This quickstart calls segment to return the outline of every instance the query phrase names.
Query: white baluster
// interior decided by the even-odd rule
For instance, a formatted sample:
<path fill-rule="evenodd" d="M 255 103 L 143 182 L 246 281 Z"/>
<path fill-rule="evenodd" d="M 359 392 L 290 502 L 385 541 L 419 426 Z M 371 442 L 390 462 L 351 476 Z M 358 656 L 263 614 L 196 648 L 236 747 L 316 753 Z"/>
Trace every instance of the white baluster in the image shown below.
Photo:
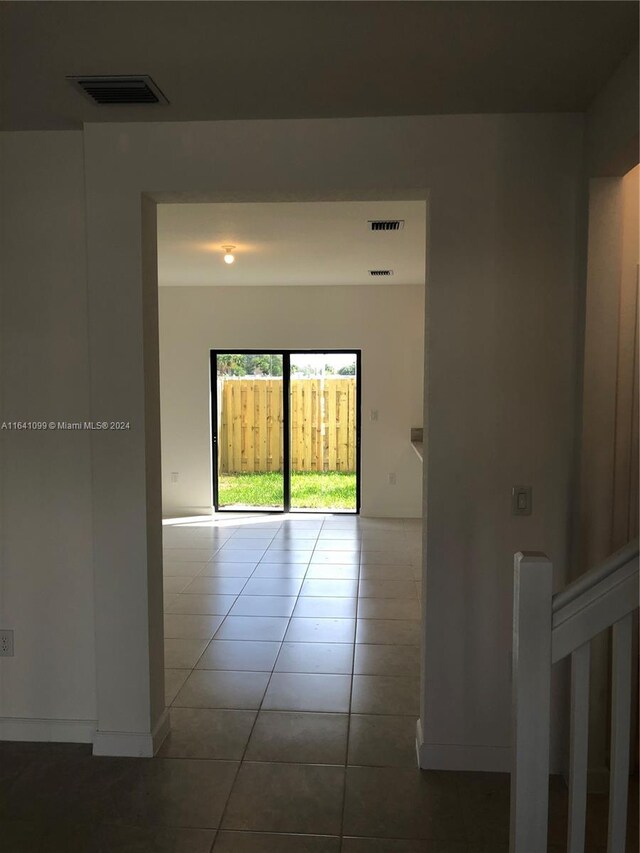
<path fill-rule="evenodd" d="M 517 553 L 514 558 L 513 693 L 510 853 L 544 853 L 547 848 L 550 718 L 551 628 L 552 563 L 543 553 Z"/>
<path fill-rule="evenodd" d="M 590 652 L 591 646 L 589 641 L 572 653 L 571 660 L 571 714 L 569 804 L 568 853 L 584 853 L 586 816 L 589 702 Z"/>
<path fill-rule="evenodd" d="M 631 687 L 632 614 L 630 613 L 613 626 L 612 663 L 612 715 L 611 738 L 611 758 L 609 798 L 608 853 L 624 853 L 626 840 L 627 803 L 629 780 Z"/>

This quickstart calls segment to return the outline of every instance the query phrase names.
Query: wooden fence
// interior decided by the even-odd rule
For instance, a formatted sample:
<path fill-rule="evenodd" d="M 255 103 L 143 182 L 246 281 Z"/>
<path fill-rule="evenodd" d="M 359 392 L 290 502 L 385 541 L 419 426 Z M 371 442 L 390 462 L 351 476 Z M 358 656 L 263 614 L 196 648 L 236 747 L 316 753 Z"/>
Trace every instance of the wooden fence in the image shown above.
<path fill-rule="evenodd" d="M 230 377 L 218 380 L 218 464 L 220 473 L 281 471 L 283 466 L 282 436 L 283 432 L 283 379 L 256 377 Z M 293 471 L 341 471 L 354 472 L 356 468 L 356 377 L 290 379 L 291 463 Z"/>

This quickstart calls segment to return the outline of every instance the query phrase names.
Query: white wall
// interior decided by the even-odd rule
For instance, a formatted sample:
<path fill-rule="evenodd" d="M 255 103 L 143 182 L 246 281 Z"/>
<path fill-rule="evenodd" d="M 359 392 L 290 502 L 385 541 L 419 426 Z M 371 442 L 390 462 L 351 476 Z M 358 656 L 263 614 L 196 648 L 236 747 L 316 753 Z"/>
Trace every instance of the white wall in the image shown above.
<path fill-rule="evenodd" d="M 590 182 L 588 261 L 586 289 L 586 320 L 585 329 L 579 529 L 575 557 L 576 575 L 588 571 L 636 535 L 638 531 L 637 495 L 638 469 L 637 458 L 638 436 L 637 362 L 638 300 L 638 180 L 640 170 L 638 166 L 623 178 L 596 178 Z M 610 643 L 608 635 L 600 635 L 592 644 L 589 760 L 595 784 L 608 784 L 608 769 L 610 689 Z"/>
<path fill-rule="evenodd" d="M 31 431 L 0 431 L 1 469 L 0 627 L 15 631 L 15 657 L 0 659 L 0 738 L 90 740 L 96 717 L 90 436 L 88 432 Z M 89 378 L 82 135 L 74 132 L 1 134 L 2 204 L 1 237 L 1 388 L 0 421 L 27 420 L 81 421 L 89 419 Z"/>
<path fill-rule="evenodd" d="M 123 645 L 139 649 L 147 593 L 147 496 L 142 318 L 141 193 L 213 201 L 314 200 L 421 197 L 429 190 L 430 218 L 426 356 L 428 403 L 426 478 L 425 663 L 422 713 L 424 766 L 506 768 L 509 760 L 512 555 L 518 548 L 545 550 L 554 560 L 556 588 L 564 585 L 568 558 L 577 371 L 576 347 L 581 240 L 579 218 L 583 142 L 581 117 L 516 115 L 85 126 L 91 350 L 95 405 L 131 418 L 134 431 L 96 446 L 94 457 L 95 499 L 101 503 L 95 541 L 100 610 Z M 114 725 L 139 725 L 148 706 L 149 667 L 142 656 L 126 659 L 126 669 L 107 668 L 111 694 L 125 696 Z M 533 485 L 535 511 L 528 519 L 510 515 L 510 486 L 525 483 Z M 104 660 L 117 653 L 104 642 Z"/>
<path fill-rule="evenodd" d="M 160 287 L 160 365 L 162 428 L 163 510 L 167 516 L 211 510 L 211 433 L 209 407 L 209 350 L 214 349 L 362 349 L 362 463 L 361 480 L 362 514 L 375 516 L 414 517 L 421 516 L 422 464 L 410 444 L 410 427 L 422 426 L 424 286 L 373 286 L 273 287 Z M 372 423 L 367 415 L 372 408 L 379 411 L 378 421 Z M 388 473 L 397 473 L 397 485 L 389 485 Z M 170 473 L 179 472 L 179 482 L 171 483 Z"/>
<path fill-rule="evenodd" d="M 64 436 L 48 434 L 2 438 L 12 455 L 3 462 L 3 618 L 16 628 L 16 658 L 2 662 L 4 714 L 98 720 L 100 750 L 120 752 L 148 750 L 162 720 L 161 590 L 157 370 L 152 329 L 156 286 L 152 247 L 141 236 L 153 232 L 152 205 L 140 203 L 144 192 L 162 200 L 254 201 L 429 198 L 426 375 L 425 661 L 422 696 L 423 764 L 431 767 L 504 769 L 509 761 L 512 555 L 518 548 L 545 550 L 554 561 L 556 588 L 564 584 L 568 555 L 576 397 L 581 185 L 582 117 L 512 115 L 203 123 L 86 125 L 82 134 L 9 134 L 4 181 L 11 204 L 5 223 L 7 267 L 3 335 L 4 412 L 37 417 L 43 400 L 58 413 L 85 410 L 90 377 L 91 417 L 131 421 L 127 433 Z M 534 513 L 527 519 L 510 515 L 510 488 L 515 483 L 533 485 Z M 94 588 L 97 712 L 93 703 L 91 584 Z M 82 221 L 82 159 L 84 150 L 87 292 Z M 90 552 L 89 504 L 93 506 L 93 567 Z"/>

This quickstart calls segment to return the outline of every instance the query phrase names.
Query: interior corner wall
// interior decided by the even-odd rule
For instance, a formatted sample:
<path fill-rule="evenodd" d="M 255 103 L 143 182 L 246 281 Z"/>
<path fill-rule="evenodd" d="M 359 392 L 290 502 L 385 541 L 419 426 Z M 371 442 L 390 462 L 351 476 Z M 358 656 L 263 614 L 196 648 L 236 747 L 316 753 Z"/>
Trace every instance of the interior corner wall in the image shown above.
<path fill-rule="evenodd" d="M 591 104 L 586 114 L 586 139 L 588 176 L 593 177 L 621 177 L 638 164 L 639 150 L 640 82 L 638 75 L 639 49 L 637 45 L 620 65 Z"/>
<path fill-rule="evenodd" d="M 422 425 L 424 286 L 393 285 L 353 286 L 160 287 L 160 331 L 163 503 L 165 517 L 211 511 L 211 445 L 209 351 L 213 349 L 362 349 L 361 514 L 382 517 L 421 517 L 422 464 L 410 443 L 410 428 Z M 373 423 L 367 415 L 375 408 L 379 419 Z M 390 472 L 396 473 L 396 485 L 389 485 Z M 171 473 L 178 473 L 178 482 L 172 482 Z"/>
<path fill-rule="evenodd" d="M 583 380 L 581 459 L 579 507 L 579 533 L 576 550 L 576 574 L 581 574 L 595 566 L 637 534 L 638 431 L 637 364 L 638 308 L 638 208 L 640 167 L 636 167 L 623 178 L 597 178 L 590 181 L 587 285 Z M 610 648 L 608 635 L 600 635 L 592 642 L 589 762 L 594 784 L 605 784 L 608 777 Z"/>
<path fill-rule="evenodd" d="M 84 431 L 58 429 L 56 423 L 89 421 L 89 376 L 82 132 L 21 132 L 0 134 L 1 202 L 1 403 L 0 422 L 55 422 L 56 429 L 0 429 L 1 469 L 0 627 L 14 630 L 14 657 L 0 659 L 0 739 L 37 740 L 91 740 L 96 718 L 90 434 Z"/>

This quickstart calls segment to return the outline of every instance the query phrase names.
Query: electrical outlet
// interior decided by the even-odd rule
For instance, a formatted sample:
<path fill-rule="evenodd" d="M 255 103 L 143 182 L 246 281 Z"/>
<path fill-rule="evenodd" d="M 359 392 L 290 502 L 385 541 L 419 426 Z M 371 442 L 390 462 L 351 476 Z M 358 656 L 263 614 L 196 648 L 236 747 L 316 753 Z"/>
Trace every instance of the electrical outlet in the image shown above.
<path fill-rule="evenodd" d="M 170 478 L 172 483 L 177 483 L 179 479 L 179 472 L 171 472 Z"/>
<path fill-rule="evenodd" d="M 377 422 L 379 414 L 377 409 L 371 409 L 370 412 L 370 421 L 373 422 Z"/>
<path fill-rule="evenodd" d="M 391 472 L 388 477 L 390 486 L 391 485 L 396 485 L 396 474 L 395 472 Z"/>
<path fill-rule="evenodd" d="M 0 657 L 12 657 L 14 654 L 14 634 L 13 630 L 0 630 Z"/>

